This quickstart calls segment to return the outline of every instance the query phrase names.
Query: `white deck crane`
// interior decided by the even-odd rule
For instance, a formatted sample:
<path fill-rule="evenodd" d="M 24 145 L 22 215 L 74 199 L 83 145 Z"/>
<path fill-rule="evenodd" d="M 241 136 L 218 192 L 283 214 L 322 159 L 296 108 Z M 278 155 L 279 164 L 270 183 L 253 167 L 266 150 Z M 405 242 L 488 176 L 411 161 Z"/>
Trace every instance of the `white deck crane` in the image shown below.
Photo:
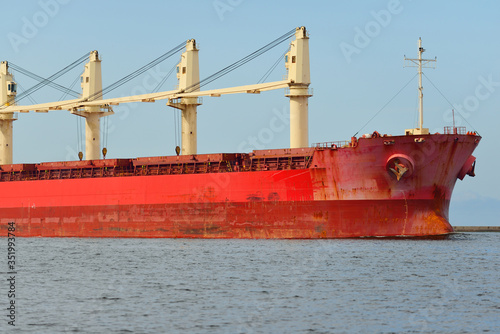
<path fill-rule="evenodd" d="M 84 106 L 80 108 L 74 108 L 71 113 L 85 118 L 86 122 L 85 131 L 86 135 L 85 146 L 85 159 L 88 160 L 100 159 L 101 154 L 100 147 L 100 118 L 113 114 L 113 109 L 109 106 Z M 101 62 L 97 51 L 92 51 L 89 58 L 89 62 L 85 65 L 85 69 L 81 77 L 82 98 L 88 100 L 102 100 L 102 81 Z"/>
<path fill-rule="evenodd" d="M 8 112 L 0 114 L 0 164 L 12 164 L 13 160 L 13 122 L 18 118 L 13 112 Z M 15 99 L 17 92 L 17 84 L 13 81 L 13 77 L 8 68 L 8 62 L 2 61 L 0 64 L 0 107 L 7 106 L 15 104 Z"/>
<path fill-rule="evenodd" d="M 309 88 L 310 82 L 309 47 L 309 40 L 305 27 L 296 28 L 295 39 L 291 44 L 291 48 L 286 57 L 286 67 L 288 71 L 289 88 L 287 92 L 286 96 L 290 98 L 290 148 L 309 147 L 308 134 L 308 99 L 312 94 Z"/>
<path fill-rule="evenodd" d="M 198 50 L 194 39 L 188 40 L 179 65 L 179 88 L 175 90 L 117 98 L 103 99 L 99 94 L 102 87 L 101 80 L 100 61 L 96 50 L 90 54 L 90 60 L 82 77 L 83 98 L 25 106 L 10 106 L 0 110 L 0 115 L 16 112 L 46 112 L 50 110 L 68 110 L 75 114 L 86 118 L 87 122 L 86 130 L 86 159 L 99 159 L 99 118 L 113 113 L 111 106 L 122 103 L 139 102 L 154 102 L 158 100 L 167 100 L 167 105 L 182 110 L 182 155 L 197 154 L 197 106 L 201 104 L 198 98 L 204 96 L 217 97 L 228 94 L 245 93 L 255 94 L 264 91 L 287 88 L 286 96 L 290 98 L 290 148 L 308 147 L 308 98 L 312 95 L 309 88 L 310 82 L 309 52 L 308 37 L 305 27 L 297 27 L 295 31 L 295 40 L 291 42 L 291 47 L 286 59 L 286 67 L 288 71 L 287 80 L 203 91 L 199 90 L 199 75 Z"/>
<path fill-rule="evenodd" d="M 183 97 L 183 98 L 168 100 L 167 105 L 178 109 L 182 110 L 182 123 L 181 128 L 182 132 L 181 141 L 181 155 L 192 155 L 197 153 L 197 107 L 201 104 L 201 100 L 196 97 Z M 199 86 L 195 86 L 200 82 L 199 75 L 199 63 L 198 50 L 194 39 L 189 39 L 186 44 L 186 50 L 181 56 L 181 60 L 177 67 L 178 89 L 184 91 L 193 86 L 193 91 L 200 92 Z"/>

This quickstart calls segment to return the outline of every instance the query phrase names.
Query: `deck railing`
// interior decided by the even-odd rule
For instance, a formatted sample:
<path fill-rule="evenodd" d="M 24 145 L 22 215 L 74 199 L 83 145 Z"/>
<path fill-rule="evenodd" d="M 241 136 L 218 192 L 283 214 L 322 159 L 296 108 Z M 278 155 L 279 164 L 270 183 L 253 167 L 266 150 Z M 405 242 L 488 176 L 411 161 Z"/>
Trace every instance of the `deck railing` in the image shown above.
<path fill-rule="evenodd" d="M 337 141 L 327 142 L 317 143 L 313 144 L 314 147 L 319 148 L 343 148 L 352 146 L 350 141 L 344 141 L 346 140 L 343 141 Z"/>
<path fill-rule="evenodd" d="M 312 155 L 293 155 L 273 156 L 251 157 L 247 154 L 227 160 L 211 161 L 169 162 L 148 162 L 146 161 L 139 163 L 130 159 L 126 165 L 123 158 L 120 166 L 111 166 L 103 167 L 87 165 L 88 166 L 78 166 L 78 162 L 73 162 L 77 165 L 71 165 L 62 163 L 58 166 L 52 165 L 48 168 L 41 166 L 32 164 L 26 165 L 18 165 L 16 169 L 9 169 L 8 166 L 17 166 L 15 165 L 4 165 L 0 167 L 0 182 L 11 181 L 19 181 L 65 179 L 94 178 L 153 175 L 197 174 L 216 173 L 248 172 L 261 171 L 304 169 L 309 167 L 312 160 Z"/>
<path fill-rule="evenodd" d="M 466 133 L 466 127 L 461 126 L 459 127 L 447 126 L 445 127 L 444 128 L 444 134 L 454 134 L 465 135 Z"/>

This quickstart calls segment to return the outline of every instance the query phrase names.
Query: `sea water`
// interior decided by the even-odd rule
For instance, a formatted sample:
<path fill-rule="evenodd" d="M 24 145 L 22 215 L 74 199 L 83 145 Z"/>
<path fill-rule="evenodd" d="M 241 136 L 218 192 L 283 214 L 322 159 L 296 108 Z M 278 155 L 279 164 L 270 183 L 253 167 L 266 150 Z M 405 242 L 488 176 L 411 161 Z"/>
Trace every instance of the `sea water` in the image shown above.
<path fill-rule="evenodd" d="M 1 268 L 0 305 L 0 331 L 19 333 L 369 333 L 421 332 L 460 333 L 500 332 L 500 233 L 463 233 L 451 235 L 447 240 L 397 239 L 301 240 L 235 240 L 26 238 L 16 238 L 15 298 L 8 298 L 10 286 L 7 262 L 7 238 L 0 239 Z M 15 326 L 9 325 L 10 299 L 15 299 Z"/>

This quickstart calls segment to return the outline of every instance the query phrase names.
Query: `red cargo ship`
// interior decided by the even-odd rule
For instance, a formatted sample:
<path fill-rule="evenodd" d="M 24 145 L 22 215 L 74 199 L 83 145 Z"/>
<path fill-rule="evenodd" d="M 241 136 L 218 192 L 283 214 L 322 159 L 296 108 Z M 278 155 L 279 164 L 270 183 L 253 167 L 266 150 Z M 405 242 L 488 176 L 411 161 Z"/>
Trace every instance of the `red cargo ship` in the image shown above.
<path fill-rule="evenodd" d="M 377 133 L 348 141 L 319 144 L 309 147 L 253 151 L 249 153 L 197 154 L 183 151 L 184 155 L 127 159 L 100 159 L 32 164 L 2 164 L 0 174 L 0 236 L 7 236 L 8 222 L 16 222 L 16 236 L 33 237 L 128 237 L 181 238 L 323 238 L 415 236 L 445 235 L 453 231 L 448 219 L 449 204 L 456 180 L 474 174 L 475 158 L 471 155 L 481 139 L 476 133 L 467 132 L 461 127 L 447 127 L 443 134 L 430 134 L 421 126 L 401 136 L 388 136 Z M 302 98 L 309 93 L 303 92 L 288 94 Z"/>
<path fill-rule="evenodd" d="M 201 238 L 331 238 L 377 236 L 424 236 L 446 234 L 453 231 L 448 221 L 448 210 L 452 192 L 456 179 L 472 173 L 473 161 L 471 154 L 480 139 L 478 135 L 450 134 L 364 138 L 344 143 L 333 143 L 312 148 L 258 151 L 247 154 L 222 154 L 91 161 L 2 166 L 0 187 L 2 196 L 0 204 L 2 235 L 6 235 L 8 221 L 16 221 L 17 236 L 78 237 L 178 237 Z"/>

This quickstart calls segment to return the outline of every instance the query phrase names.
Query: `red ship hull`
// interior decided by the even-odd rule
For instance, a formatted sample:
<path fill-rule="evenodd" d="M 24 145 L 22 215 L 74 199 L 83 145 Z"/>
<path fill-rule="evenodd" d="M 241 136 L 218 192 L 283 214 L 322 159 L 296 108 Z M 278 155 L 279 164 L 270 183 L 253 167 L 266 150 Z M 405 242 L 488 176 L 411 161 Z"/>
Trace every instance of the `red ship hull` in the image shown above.
<path fill-rule="evenodd" d="M 473 152 L 481 137 L 474 135 L 433 135 L 365 138 L 340 145 L 331 145 L 313 148 L 259 151 L 234 157 L 214 159 L 214 155 L 179 157 L 138 158 L 133 160 L 133 170 L 99 161 L 40 164 L 27 171 L 4 164 L 0 186 L 0 236 L 7 236 L 8 222 L 15 222 L 16 236 L 31 237 L 142 237 L 165 238 L 329 238 L 395 236 L 432 236 L 454 232 L 448 220 L 448 208 L 456 179 L 473 173 Z"/>

